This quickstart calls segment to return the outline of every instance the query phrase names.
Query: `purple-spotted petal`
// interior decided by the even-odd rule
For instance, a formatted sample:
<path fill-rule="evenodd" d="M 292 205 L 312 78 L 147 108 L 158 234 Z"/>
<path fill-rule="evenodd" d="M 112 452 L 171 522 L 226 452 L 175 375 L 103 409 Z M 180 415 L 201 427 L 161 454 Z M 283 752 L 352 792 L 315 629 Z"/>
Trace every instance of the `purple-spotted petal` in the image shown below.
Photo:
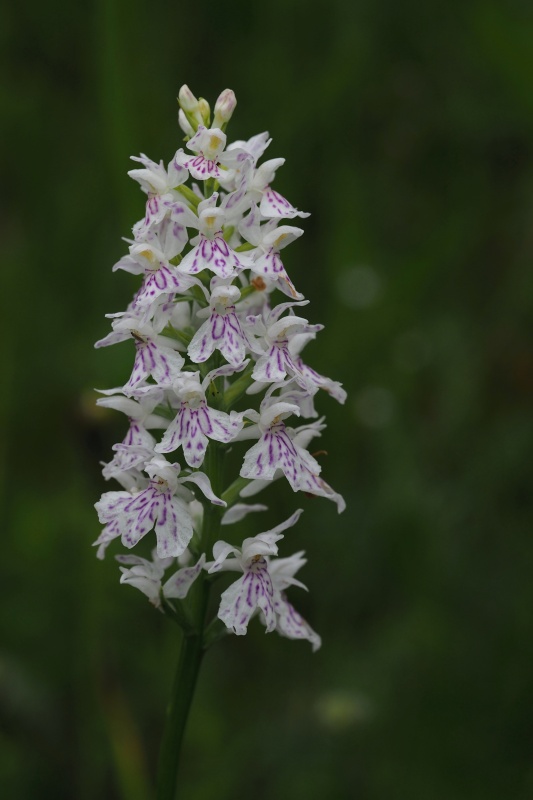
<path fill-rule="evenodd" d="M 264 432 L 260 440 L 246 453 L 240 475 L 249 479 L 255 479 L 272 480 L 277 469 L 281 469 L 284 473 L 295 492 L 299 487 L 298 485 L 302 468 L 302 455 L 292 441 L 283 423 L 279 423 Z M 319 472 L 319 466 L 314 462 Z"/>
<path fill-rule="evenodd" d="M 289 201 L 269 186 L 267 186 L 262 197 L 260 205 L 260 211 L 263 217 L 268 218 L 293 218 L 298 217 L 305 218 L 309 216 L 309 213 L 300 211 L 293 206 Z"/>
<path fill-rule="evenodd" d="M 306 639 L 312 644 L 313 653 L 321 647 L 321 638 L 309 625 L 305 620 L 294 608 L 288 601 L 285 594 L 277 592 L 274 601 L 274 608 L 277 618 L 277 629 L 280 634 L 291 639 Z"/>
<path fill-rule="evenodd" d="M 261 276 L 271 280 L 276 281 L 278 288 L 287 295 L 296 299 L 303 299 L 303 295 L 296 290 L 285 269 L 278 251 L 273 248 L 258 257 L 256 261 L 252 263 L 251 270 Z"/>
<path fill-rule="evenodd" d="M 202 554 L 196 564 L 191 567 L 186 567 L 179 570 L 163 585 L 163 593 L 165 597 L 183 599 L 186 597 L 191 585 L 196 579 L 200 573 L 205 563 L 205 554 Z"/>
<path fill-rule="evenodd" d="M 212 311 L 209 319 L 200 327 L 191 341 L 188 349 L 188 353 L 193 363 L 204 363 L 217 348 L 229 363 L 236 367 L 240 365 L 245 359 L 248 340 L 234 311 L 222 315 Z"/>
<path fill-rule="evenodd" d="M 321 388 L 329 394 L 341 404 L 345 403 L 347 397 L 347 393 L 343 388 L 341 383 L 323 376 L 304 363 L 301 357 L 294 358 L 294 363 L 300 374 L 310 382 L 314 384 L 317 388 Z"/>
<path fill-rule="evenodd" d="M 109 523 L 119 518 L 125 505 L 132 499 L 132 493 L 125 491 L 113 491 L 104 493 L 99 501 L 94 505 L 97 512 L 99 521 L 103 524 Z"/>
<path fill-rule="evenodd" d="M 199 243 L 184 257 L 179 266 L 180 273 L 197 274 L 206 268 L 222 278 L 231 277 L 249 265 L 249 259 L 239 255 L 232 250 L 222 236 L 218 235 L 209 240 L 201 233 Z"/>
<path fill-rule="evenodd" d="M 235 439 L 244 426 L 244 412 L 238 412 L 232 411 L 228 414 L 224 412 L 211 408 L 207 408 L 207 415 L 202 417 L 200 422 L 203 432 L 210 438 L 223 443 L 227 443 Z M 204 427 L 209 419 L 209 427 Z"/>
<path fill-rule="evenodd" d="M 175 350 L 163 344 L 165 337 L 158 337 L 154 339 L 132 332 L 135 339 L 136 353 L 132 374 L 123 391 L 129 393 L 151 375 L 160 386 L 170 386 L 179 374 L 184 364 L 184 358 Z"/>
<path fill-rule="evenodd" d="M 208 442 L 207 437 L 202 430 L 199 418 L 200 414 L 204 418 L 207 412 L 205 404 L 200 409 L 191 409 L 186 403 L 182 403 L 176 417 L 170 424 L 161 441 L 154 449 L 159 453 L 169 453 L 182 446 L 186 462 L 190 467 L 199 468 L 203 462 Z"/>
<path fill-rule="evenodd" d="M 159 268 L 154 271 L 146 273 L 145 279 L 141 289 L 137 296 L 136 301 L 137 305 L 142 307 L 150 304 L 164 293 L 170 294 L 176 292 L 182 294 L 198 282 L 190 276 L 179 272 L 174 268 L 161 263 Z"/>
<path fill-rule="evenodd" d="M 322 496 L 335 502 L 339 513 L 345 509 L 345 503 L 342 497 L 331 488 L 319 475 L 321 468 L 317 461 L 304 449 L 296 444 L 291 438 L 283 422 L 278 422 L 265 431 L 259 441 L 246 453 L 240 475 L 251 480 L 259 479 L 270 481 L 274 479 L 277 470 L 281 470 L 289 482 L 293 491 L 302 491 L 315 495 Z"/>
<path fill-rule="evenodd" d="M 122 527 L 122 544 L 130 549 L 134 546 L 152 529 L 159 514 L 161 507 L 164 503 L 163 494 L 150 485 L 147 489 L 134 496 L 130 501 L 124 505 Z M 170 497 L 170 493 L 168 493 L 168 500 Z"/>
<path fill-rule="evenodd" d="M 276 621 L 273 603 L 273 587 L 268 571 L 268 566 L 265 558 L 259 558 L 242 577 L 234 583 L 222 594 L 218 616 L 228 628 L 238 635 L 244 635 L 247 631 L 247 626 L 253 614 L 259 609 L 263 612 L 267 633 L 275 629 Z"/>
<path fill-rule="evenodd" d="M 180 162 L 190 173 L 192 177 L 198 180 L 217 179 L 222 176 L 222 171 L 215 160 L 205 158 L 201 153 L 195 156 L 185 156 L 180 158 Z"/>
<path fill-rule="evenodd" d="M 121 535 L 121 531 L 120 526 L 117 520 L 114 520 L 104 527 L 100 535 L 93 544 L 93 545 L 98 547 L 96 555 L 98 559 L 103 560 L 105 556 L 105 552 L 110 542 L 117 538 Z"/>
<path fill-rule="evenodd" d="M 157 541 L 157 554 L 159 558 L 165 558 L 171 556 L 179 556 L 185 551 L 193 535 L 193 523 L 187 505 L 178 498 L 166 493 L 161 495 L 164 498 L 160 505 L 155 526 Z"/>

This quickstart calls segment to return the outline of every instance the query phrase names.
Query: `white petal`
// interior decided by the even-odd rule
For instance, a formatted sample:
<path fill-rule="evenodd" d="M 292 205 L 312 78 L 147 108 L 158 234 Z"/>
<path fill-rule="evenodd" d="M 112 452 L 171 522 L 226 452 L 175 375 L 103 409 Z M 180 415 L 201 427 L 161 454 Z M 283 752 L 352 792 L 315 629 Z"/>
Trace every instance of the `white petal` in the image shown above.
<path fill-rule="evenodd" d="M 309 625 L 293 607 L 288 601 L 284 593 L 276 593 L 274 602 L 274 606 L 277 617 L 277 629 L 280 634 L 288 638 L 295 639 L 306 639 L 312 643 L 313 653 L 321 647 L 321 638 Z"/>
<path fill-rule="evenodd" d="M 203 431 L 210 438 L 223 443 L 228 443 L 236 438 L 242 429 L 244 424 L 244 412 L 239 412 L 231 411 L 229 414 L 212 408 L 208 408 L 208 414 L 211 427 L 209 434 L 204 428 Z"/>
<path fill-rule="evenodd" d="M 237 557 L 232 560 L 239 569 L 240 567 L 240 550 L 234 546 L 222 540 L 218 540 L 213 547 L 213 555 L 215 560 L 206 566 L 209 573 L 213 573 L 219 571 L 230 554 Z"/>
<path fill-rule="evenodd" d="M 266 488 L 270 485 L 271 481 L 256 479 L 258 480 L 253 480 L 240 491 L 239 496 L 244 498 L 253 497 L 261 491 Z M 284 476 L 280 469 L 277 475 L 275 475 L 274 479 Z"/>
<path fill-rule="evenodd" d="M 273 631 L 276 623 L 273 605 L 273 587 L 266 566 L 266 561 L 263 566 L 259 561 L 254 570 L 247 571 L 239 580 L 234 583 L 222 594 L 218 616 L 228 628 L 232 630 L 238 635 L 246 634 L 248 622 L 258 608 L 264 613 L 267 632 Z"/>
<path fill-rule="evenodd" d="M 292 226 L 287 226 L 283 225 L 273 229 L 263 238 L 262 245 L 265 249 L 272 247 L 277 251 L 285 247 L 299 237 L 304 233 L 303 229 Z"/>
<path fill-rule="evenodd" d="M 243 463 L 239 475 L 249 479 L 255 479 L 260 478 L 263 480 L 271 481 L 278 466 L 278 462 L 277 450 L 275 455 L 270 450 L 272 436 L 268 435 L 261 438 L 245 455 Z"/>
<path fill-rule="evenodd" d="M 122 574 L 120 580 L 120 584 L 128 584 L 138 589 L 147 596 L 150 601 L 154 606 L 159 607 L 160 603 L 159 595 L 161 584 L 159 579 L 143 574 L 139 574 L 133 569 L 129 570 L 123 567 L 120 567 Z"/>
<path fill-rule="evenodd" d="M 270 428 L 276 418 L 283 419 L 291 415 L 300 416 L 300 408 L 294 404 L 283 402 L 276 402 L 261 411 L 260 425 L 264 428 Z"/>
<path fill-rule="evenodd" d="M 211 484 L 208 476 L 201 472 L 195 472 L 190 475 L 180 479 L 180 482 L 191 482 L 197 485 L 207 499 L 208 499 L 214 504 L 222 507 L 226 507 L 226 503 L 215 495 L 211 487 Z"/>
<path fill-rule="evenodd" d="M 186 504 L 178 498 L 165 496 L 165 501 L 161 505 L 155 526 L 157 541 L 157 555 L 161 558 L 172 556 L 177 557 L 185 551 L 193 535 L 193 524 Z"/>
<path fill-rule="evenodd" d="M 163 593 L 165 597 L 184 599 L 186 596 L 190 587 L 200 573 L 205 563 L 205 554 L 202 554 L 196 565 L 178 570 L 163 586 Z"/>
<path fill-rule="evenodd" d="M 286 520 L 268 531 L 269 534 L 277 535 L 291 527 L 295 525 L 303 512 L 303 509 L 298 509 Z"/>
<path fill-rule="evenodd" d="M 282 534 L 276 535 L 275 533 L 267 532 L 256 535 L 258 536 L 247 538 L 243 541 L 242 549 L 242 560 L 248 569 L 257 556 L 276 556 L 278 552 L 277 541 L 284 537 Z"/>
<path fill-rule="evenodd" d="M 100 522 L 104 524 L 110 522 L 123 512 L 124 505 L 132 499 L 132 494 L 125 491 L 112 491 L 104 493 L 99 501 L 95 505 L 98 516 Z"/>
<path fill-rule="evenodd" d="M 283 591 L 291 585 L 297 585 L 307 591 L 307 587 L 302 583 L 294 578 L 294 574 L 306 564 L 307 560 L 304 556 L 304 551 L 299 551 L 290 557 L 273 559 L 269 565 L 269 570 L 273 584 L 275 590 Z"/>
<path fill-rule="evenodd" d="M 268 510 L 267 506 L 259 504 L 252 505 L 240 503 L 235 503 L 223 516 L 221 522 L 222 525 L 226 525 L 233 524 L 240 521 L 250 513 Z"/>
<path fill-rule="evenodd" d="M 260 211 L 263 217 L 268 218 L 293 218 L 298 217 L 305 218 L 309 216 L 309 213 L 300 211 L 293 206 L 288 200 L 267 185 L 260 204 Z"/>
<path fill-rule="evenodd" d="M 185 402 L 180 408 L 176 417 L 170 424 L 161 441 L 155 448 L 156 452 L 163 453 L 171 452 L 182 446 L 185 459 L 188 465 L 194 468 L 200 467 L 203 462 L 208 441 L 202 430 L 199 420 L 199 413 L 206 414 L 204 409 L 191 409 Z"/>

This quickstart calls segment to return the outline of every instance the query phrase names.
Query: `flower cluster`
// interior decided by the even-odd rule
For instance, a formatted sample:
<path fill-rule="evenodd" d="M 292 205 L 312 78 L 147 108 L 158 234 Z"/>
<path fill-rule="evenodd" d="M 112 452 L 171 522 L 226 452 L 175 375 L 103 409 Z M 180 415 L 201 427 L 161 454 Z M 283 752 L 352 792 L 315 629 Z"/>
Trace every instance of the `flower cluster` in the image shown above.
<path fill-rule="evenodd" d="M 141 278 L 127 310 L 109 315 L 112 329 L 95 347 L 130 341 L 134 348 L 133 370 L 122 387 L 105 391 L 98 404 L 123 412 L 129 420 L 129 430 L 102 471 L 106 479 L 116 479 L 123 489 L 104 493 L 96 507 L 103 530 L 96 542 L 100 559 L 111 541 L 118 538 L 129 549 L 154 529 L 157 545 L 151 560 L 132 555 L 119 556 L 123 581 L 143 591 L 155 606 L 182 602 L 198 575 L 210 582 L 216 573 L 234 570 L 242 574 L 221 595 L 218 617 L 235 634 L 245 634 L 250 619 L 257 614 L 269 632 L 275 629 L 283 636 L 308 639 L 316 650 L 321 640 L 286 599 L 286 590 L 290 585 L 304 586 L 293 577 L 305 562 L 301 552 L 287 558 L 277 558 L 282 532 L 297 523 L 301 510 L 273 529 L 244 540 L 241 547 L 221 541 L 211 542 L 202 521 L 216 513 L 220 524 L 229 525 L 266 506 L 241 503 L 284 475 L 294 491 L 329 498 L 342 512 L 345 501 L 321 478 L 321 466 L 307 448 L 325 427 L 314 408 L 314 397 L 321 388 L 342 404 L 346 395 L 340 384 L 315 372 L 302 358 L 302 349 L 323 328 L 301 316 L 308 302 L 294 285 L 284 265 L 284 248 L 302 235 L 303 230 L 285 222 L 306 216 L 270 186 L 284 159 L 261 160 L 271 141 L 266 131 L 247 140 L 228 143 L 225 130 L 236 104 L 234 93 L 225 89 L 215 104 L 213 121 L 206 100 L 197 100 L 185 85 L 180 91 L 180 125 L 185 134 L 185 148 L 180 148 L 166 167 L 142 154 L 130 174 L 146 195 L 145 216 L 134 225 L 128 251 L 115 266 Z M 221 478 L 220 462 L 229 447 L 243 447 L 241 473 L 232 483 Z M 290 418 L 304 418 L 311 421 L 291 427 Z M 258 394 L 263 395 L 257 408 L 247 407 Z M 173 574 L 165 581 L 165 571 L 174 568 Z M 277 291 L 285 296 L 276 305 Z"/>

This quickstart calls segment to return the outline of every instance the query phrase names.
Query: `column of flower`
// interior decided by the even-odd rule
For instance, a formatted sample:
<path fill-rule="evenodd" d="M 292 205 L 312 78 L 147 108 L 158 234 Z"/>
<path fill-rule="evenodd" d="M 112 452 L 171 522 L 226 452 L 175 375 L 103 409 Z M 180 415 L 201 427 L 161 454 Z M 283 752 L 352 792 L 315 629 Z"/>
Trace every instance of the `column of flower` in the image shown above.
<path fill-rule="evenodd" d="M 313 397 L 320 388 L 342 403 L 346 397 L 341 385 L 315 372 L 302 361 L 301 350 L 323 328 L 300 316 L 307 302 L 293 284 L 282 262 L 283 249 L 304 232 L 284 221 L 305 216 L 270 186 L 284 158 L 258 163 L 271 141 L 266 132 L 228 145 L 225 130 L 236 104 L 234 93 L 226 89 L 216 102 L 213 121 L 206 100 L 197 100 L 185 85 L 180 91 L 180 123 L 187 140 L 166 167 L 142 155 L 135 159 L 141 166 L 128 172 L 147 195 L 145 217 L 134 225 L 129 251 L 114 267 L 139 276 L 139 286 L 126 311 L 110 315 L 112 330 L 96 347 L 128 341 L 134 345 L 133 369 L 124 386 L 106 391 L 99 403 L 127 414 L 130 429 L 104 468 L 104 477 L 116 479 L 123 489 L 106 492 L 95 506 L 104 529 L 96 542 L 100 559 L 109 543 L 118 538 L 129 549 L 154 529 L 157 545 L 151 561 L 134 555 L 120 555 L 121 582 L 140 588 L 153 604 L 173 617 L 204 649 L 221 621 L 229 632 L 244 634 L 251 618 L 257 615 L 268 631 L 277 630 L 283 637 L 308 639 L 316 650 L 321 639 L 286 599 L 287 587 L 301 584 L 294 576 L 306 561 L 300 553 L 279 559 L 278 546 L 284 531 L 297 523 L 301 510 L 271 530 L 247 539 L 239 546 L 219 540 L 219 528 L 267 507 L 240 502 L 284 475 L 294 490 L 332 499 L 340 512 L 345 503 L 320 476 L 321 467 L 306 448 L 324 427 L 314 408 Z M 217 621 L 206 628 L 206 596 L 216 572 L 235 570 L 240 576 L 221 594 Z M 239 476 L 223 475 L 224 454 L 229 445 L 242 448 L 243 461 Z M 187 593 L 202 575 L 204 601 L 190 605 Z M 293 428 L 288 423 L 292 417 L 309 418 L 313 421 Z M 256 408 L 249 407 L 255 395 L 263 395 Z M 168 768 L 159 785 L 169 785 Z M 277 290 L 286 296 L 276 305 Z M 173 796 L 162 788 L 158 797 Z M 247 450 L 245 440 L 257 440 Z"/>

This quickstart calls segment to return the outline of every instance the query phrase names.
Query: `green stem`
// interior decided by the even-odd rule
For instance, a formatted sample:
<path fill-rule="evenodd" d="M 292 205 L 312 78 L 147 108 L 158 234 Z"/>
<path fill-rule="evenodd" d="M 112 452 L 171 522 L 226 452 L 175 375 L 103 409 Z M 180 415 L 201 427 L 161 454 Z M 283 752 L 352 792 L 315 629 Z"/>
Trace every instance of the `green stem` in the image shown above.
<path fill-rule="evenodd" d="M 215 190 L 215 178 L 209 178 L 205 180 L 204 187 L 204 196 L 206 199 L 210 197 Z"/>
<path fill-rule="evenodd" d="M 176 187 L 176 191 L 180 192 L 184 197 L 193 207 L 196 210 L 201 200 L 190 188 L 184 185 L 179 185 L 181 186 Z"/>
<path fill-rule="evenodd" d="M 204 650 L 204 630 L 209 597 L 210 583 L 208 578 L 203 576 L 191 589 L 193 626 L 188 635 L 184 634 L 169 707 L 160 752 L 157 779 L 157 800 L 174 800 L 178 797 L 177 790 L 179 756 Z M 202 528 L 201 545 L 202 550 L 209 553 L 219 533 L 222 510 L 206 501 L 204 505 L 204 519 Z M 224 452 L 217 442 L 210 442 L 205 459 L 205 472 L 209 476 L 214 493 L 219 494 L 222 483 L 222 464 Z"/>
<path fill-rule="evenodd" d="M 235 230 L 235 226 L 227 226 L 224 230 L 223 237 L 227 243 L 229 241 Z"/>
<path fill-rule="evenodd" d="M 166 615 L 174 621 L 183 631 L 187 635 L 193 635 L 197 633 L 195 629 L 194 624 L 184 605 L 179 602 L 175 605 L 170 601 L 165 598 L 161 588 L 160 595 L 162 609 Z"/>
<path fill-rule="evenodd" d="M 165 729 L 161 746 L 157 778 L 157 800 L 174 800 L 176 796 L 176 786 L 178 762 L 186 724 L 195 688 L 203 653 L 203 635 L 183 636 L 180 655 L 174 682 L 171 701 L 168 711 Z"/>
<path fill-rule="evenodd" d="M 221 494 L 221 499 L 224 500 L 229 508 L 237 501 L 241 490 L 247 486 L 251 481 L 250 479 L 239 477 Z"/>
<path fill-rule="evenodd" d="M 187 329 L 179 330 L 175 328 L 169 323 L 163 330 L 163 334 L 167 336 L 175 339 L 179 342 L 186 347 L 189 345 L 193 335 L 190 330 Z"/>
<path fill-rule="evenodd" d="M 244 371 L 231 385 L 224 394 L 223 401 L 224 410 L 227 411 L 241 398 L 249 387 L 253 382 L 252 375 L 254 364 L 249 364 Z"/>

